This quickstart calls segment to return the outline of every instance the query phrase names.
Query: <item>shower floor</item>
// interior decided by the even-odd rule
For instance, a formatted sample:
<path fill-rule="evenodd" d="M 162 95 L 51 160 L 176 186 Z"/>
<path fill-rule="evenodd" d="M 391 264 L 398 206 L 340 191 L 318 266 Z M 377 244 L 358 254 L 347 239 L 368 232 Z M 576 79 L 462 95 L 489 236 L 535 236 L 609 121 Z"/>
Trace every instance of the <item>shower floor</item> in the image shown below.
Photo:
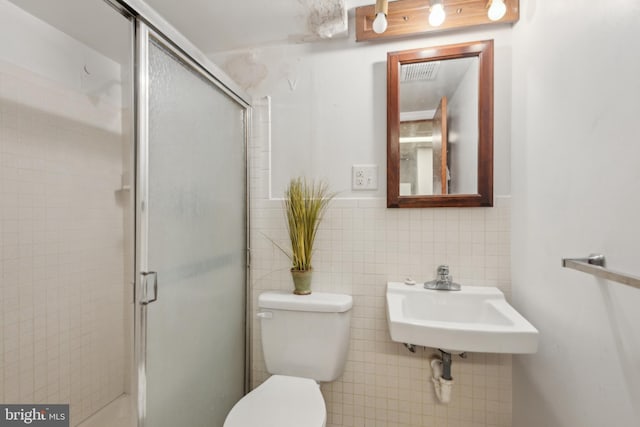
<path fill-rule="evenodd" d="M 124 394 L 119 397 L 78 425 L 78 427 L 136 427 L 136 412 L 134 398 L 128 394 Z"/>

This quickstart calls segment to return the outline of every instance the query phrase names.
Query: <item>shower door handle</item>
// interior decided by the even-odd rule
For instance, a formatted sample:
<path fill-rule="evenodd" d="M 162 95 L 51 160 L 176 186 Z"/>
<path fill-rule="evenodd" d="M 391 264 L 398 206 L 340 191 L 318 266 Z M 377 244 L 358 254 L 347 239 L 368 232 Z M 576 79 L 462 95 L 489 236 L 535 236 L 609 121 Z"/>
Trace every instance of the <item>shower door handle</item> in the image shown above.
<path fill-rule="evenodd" d="M 153 298 L 144 300 L 139 303 L 142 305 L 147 305 L 157 300 L 158 296 L 158 289 L 157 272 L 153 271 L 146 272 L 141 272 L 142 280 L 142 286 L 145 291 L 145 295 L 148 295 L 148 286 L 149 276 L 153 276 Z"/>

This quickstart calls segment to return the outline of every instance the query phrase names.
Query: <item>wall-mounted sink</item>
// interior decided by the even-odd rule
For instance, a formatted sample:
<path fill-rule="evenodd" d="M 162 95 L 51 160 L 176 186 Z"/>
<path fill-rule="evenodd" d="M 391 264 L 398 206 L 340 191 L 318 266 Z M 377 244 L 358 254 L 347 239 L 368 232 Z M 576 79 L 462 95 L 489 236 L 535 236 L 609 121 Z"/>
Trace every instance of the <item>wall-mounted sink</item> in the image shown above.
<path fill-rule="evenodd" d="M 538 331 L 506 301 L 503 293 L 495 287 L 462 286 L 461 291 L 441 291 L 424 289 L 421 283 L 412 286 L 402 283 L 388 282 L 386 295 L 388 320 L 391 337 L 393 341 L 441 349 L 450 352 L 531 353 L 536 353 L 538 342 Z"/>

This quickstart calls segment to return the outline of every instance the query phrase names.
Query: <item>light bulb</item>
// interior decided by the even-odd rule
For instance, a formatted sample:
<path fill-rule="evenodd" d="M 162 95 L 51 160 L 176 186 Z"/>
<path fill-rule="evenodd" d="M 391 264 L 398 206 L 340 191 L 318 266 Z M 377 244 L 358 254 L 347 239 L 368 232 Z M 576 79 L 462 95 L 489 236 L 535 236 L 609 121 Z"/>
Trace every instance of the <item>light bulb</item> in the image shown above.
<path fill-rule="evenodd" d="M 372 26 L 373 31 L 378 34 L 384 33 L 386 30 L 388 25 L 387 21 L 386 16 L 383 12 L 378 12 Z"/>
<path fill-rule="evenodd" d="M 432 5 L 428 20 L 430 25 L 434 27 L 441 26 L 444 21 L 446 16 L 443 5 L 441 3 L 437 3 Z"/>
<path fill-rule="evenodd" d="M 506 6 L 503 0 L 493 0 L 489 8 L 488 13 L 488 18 L 493 21 L 500 20 L 505 15 L 506 11 Z"/>

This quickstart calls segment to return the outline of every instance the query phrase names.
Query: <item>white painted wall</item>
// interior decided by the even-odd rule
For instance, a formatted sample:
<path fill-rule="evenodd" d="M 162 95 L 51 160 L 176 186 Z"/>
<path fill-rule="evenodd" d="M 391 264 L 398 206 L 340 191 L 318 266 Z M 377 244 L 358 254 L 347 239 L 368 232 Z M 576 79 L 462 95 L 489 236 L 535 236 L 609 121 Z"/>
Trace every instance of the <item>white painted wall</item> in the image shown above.
<path fill-rule="evenodd" d="M 287 246 L 281 201 L 282 190 L 292 176 L 326 177 L 332 189 L 340 191 L 339 199 L 333 201 L 320 228 L 314 260 L 314 291 L 339 292 L 354 295 L 350 350 L 344 374 L 338 381 L 321 385 L 328 411 L 327 427 L 388 425 L 393 426 L 429 426 L 433 425 L 511 427 L 511 355 L 473 354 L 468 360 L 456 359 L 454 369 L 456 380 L 453 402 L 447 406 L 437 404 L 430 378 L 429 358 L 433 349 L 420 349 L 415 355 L 389 339 L 384 296 L 386 282 L 410 277 L 423 282 L 434 278 L 437 264 L 449 264 L 455 280 L 468 285 L 495 285 L 510 295 L 509 225 L 510 207 L 509 187 L 511 86 L 511 28 L 499 27 L 489 30 L 376 43 L 355 43 L 353 33 L 350 38 L 306 45 L 291 44 L 216 55 L 211 58 L 256 97 L 251 145 L 249 149 L 251 193 L 251 295 L 255 311 L 257 296 L 265 289 L 291 289 L 289 262 L 268 238 Z M 495 38 L 495 127 L 496 163 L 495 188 L 497 196 L 494 208 L 386 209 L 386 52 Z M 378 164 L 380 189 L 372 192 L 350 192 L 351 164 Z M 252 363 L 252 386 L 257 386 L 268 377 L 261 353 L 260 325 L 252 315 L 253 358 Z"/>
<path fill-rule="evenodd" d="M 342 199 L 332 201 L 318 232 L 313 261 L 313 291 L 346 293 L 354 297 L 351 325 L 351 336 L 346 366 L 342 377 L 331 383 L 322 383 L 321 388 L 327 407 L 327 427 L 368 426 L 418 427 L 423 426 L 494 427 L 511 427 L 511 355 L 472 353 L 467 359 L 455 358 L 452 370 L 455 381 L 450 405 L 438 404 L 431 381 L 430 357 L 435 350 L 421 347 L 412 354 L 402 344 L 391 341 L 389 336 L 384 295 L 387 281 L 398 281 L 410 276 L 419 282 L 434 279 L 437 264 L 448 264 L 456 281 L 468 285 L 493 285 L 510 295 L 510 197 L 497 197 L 493 208 L 386 209 L 385 199 Z M 251 291 L 252 387 L 257 386 L 268 377 L 262 354 L 260 320 L 256 315 L 258 295 L 265 290 L 291 290 L 290 262 L 270 239 L 285 247 L 289 246 L 281 201 L 270 198 L 268 193 L 270 148 L 268 138 L 271 119 L 268 99 L 264 98 L 254 103 L 253 129 L 249 152 L 251 187 Z"/>
<path fill-rule="evenodd" d="M 635 0 L 592 2 L 568 0 L 562 2 L 524 1 L 521 19 L 514 29 L 513 108 L 513 154 L 512 275 L 515 306 L 539 328 L 541 336 L 539 352 L 535 355 L 514 357 L 514 427 L 565 427 L 638 426 L 640 420 L 640 291 L 560 267 L 561 257 L 584 256 L 595 251 L 605 253 L 611 267 L 640 276 L 640 231 L 640 146 L 638 139 L 640 132 L 640 4 Z"/>
<path fill-rule="evenodd" d="M 0 60 L 19 66 L 60 85 L 64 89 L 86 96 L 86 106 L 73 105 L 62 97 L 42 103 L 31 105 L 32 107 L 45 110 L 51 114 L 73 120 L 81 116 L 81 120 L 99 128 L 114 132 L 121 132 L 122 122 L 120 107 L 122 106 L 122 80 L 120 64 L 36 17 L 31 15 L 7 0 L 0 0 L 0 38 L 3 42 L 0 51 Z M 29 97 L 14 101 L 22 103 L 29 102 Z M 126 24 L 123 25 L 121 29 L 126 29 Z M 105 12 L 111 12 L 107 7 Z"/>
<path fill-rule="evenodd" d="M 353 33 L 348 39 L 332 40 L 311 44 L 288 44 L 213 55 L 210 57 L 252 95 L 258 98 L 269 94 L 272 101 L 272 195 L 281 197 L 285 186 L 293 176 L 302 175 L 324 177 L 333 189 L 340 191 L 340 198 L 386 198 L 386 52 L 408 49 L 495 38 L 495 195 L 507 195 L 510 191 L 509 187 L 511 87 L 511 27 L 497 27 L 493 29 L 384 42 L 356 43 Z M 377 191 L 351 192 L 351 168 L 352 164 L 377 164 L 379 168 L 379 187 Z M 354 29 L 352 19 L 350 29 Z"/>
<path fill-rule="evenodd" d="M 0 0 L 0 92 L 0 269 L 0 385 L 0 403 L 70 403 L 71 426 L 75 426 L 127 390 L 131 331 L 130 282 L 132 275 L 132 205 L 131 192 L 121 191 L 122 177 L 131 163 L 131 124 L 122 109 L 120 65 L 5 0 Z M 85 65 L 94 72 L 88 76 L 84 71 Z"/>
<path fill-rule="evenodd" d="M 449 100 L 447 113 L 448 117 L 448 139 L 450 146 L 450 172 L 452 177 L 449 192 L 455 194 L 477 194 L 478 148 L 478 94 L 479 90 L 478 83 L 479 61 L 474 57 L 469 67 L 453 95 Z"/>

